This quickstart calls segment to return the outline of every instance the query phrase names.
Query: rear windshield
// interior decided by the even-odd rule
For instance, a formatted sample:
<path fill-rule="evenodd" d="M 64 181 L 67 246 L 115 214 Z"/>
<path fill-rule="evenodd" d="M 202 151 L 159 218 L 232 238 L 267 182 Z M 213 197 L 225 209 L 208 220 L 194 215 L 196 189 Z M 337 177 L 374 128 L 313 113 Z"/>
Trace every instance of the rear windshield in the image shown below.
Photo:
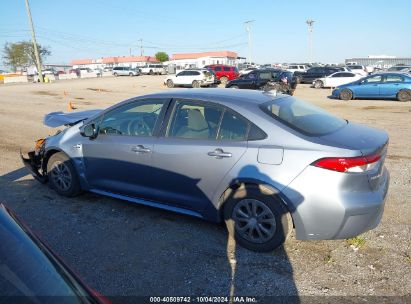
<path fill-rule="evenodd" d="M 332 133 L 343 127 L 347 124 L 347 121 L 334 116 L 323 110 L 308 103 L 299 100 L 293 97 L 286 97 L 273 100 L 261 106 L 262 110 L 274 118 L 280 121 L 286 125 L 308 136 L 320 136 Z"/>

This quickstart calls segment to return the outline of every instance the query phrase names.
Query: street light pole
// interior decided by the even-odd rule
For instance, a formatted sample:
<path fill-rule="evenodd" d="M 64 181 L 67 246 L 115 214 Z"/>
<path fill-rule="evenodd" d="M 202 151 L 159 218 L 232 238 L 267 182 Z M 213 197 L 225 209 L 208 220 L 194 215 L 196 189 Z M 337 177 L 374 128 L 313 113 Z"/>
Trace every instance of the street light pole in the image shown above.
<path fill-rule="evenodd" d="M 32 39 L 35 55 L 36 62 L 38 74 L 38 76 L 41 82 L 43 82 L 42 68 L 41 65 L 40 58 L 38 50 L 38 45 L 37 45 L 35 33 L 33 24 L 32 19 L 30 8 L 28 0 L 25 0 L 27 12 L 28 14 L 29 23 L 31 28 Z"/>
<path fill-rule="evenodd" d="M 245 22 L 244 22 L 246 29 L 246 30 L 248 33 L 248 61 L 251 65 L 252 59 L 252 42 L 251 33 L 251 29 L 252 23 L 256 20 L 250 20 Z"/>
<path fill-rule="evenodd" d="M 308 44 L 309 62 L 312 63 L 313 61 L 313 54 L 312 47 L 313 49 L 312 40 L 313 25 L 315 21 L 310 19 L 306 20 L 306 22 L 308 26 Z"/>

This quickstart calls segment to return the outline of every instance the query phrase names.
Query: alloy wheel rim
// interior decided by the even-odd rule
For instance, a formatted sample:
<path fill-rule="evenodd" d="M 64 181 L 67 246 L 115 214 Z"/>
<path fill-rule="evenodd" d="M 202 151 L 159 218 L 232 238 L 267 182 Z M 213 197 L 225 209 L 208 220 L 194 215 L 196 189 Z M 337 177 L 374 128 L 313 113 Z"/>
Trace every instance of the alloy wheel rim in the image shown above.
<path fill-rule="evenodd" d="M 276 223 L 275 215 L 267 205 L 260 201 L 255 199 L 243 199 L 237 203 L 233 210 L 232 218 L 235 222 L 235 229 L 238 234 L 245 239 L 254 243 L 264 243 L 271 239 L 275 234 L 277 226 Z"/>
<path fill-rule="evenodd" d="M 72 181 L 72 177 L 69 169 L 65 163 L 61 162 L 56 162 L 53 167 L 51 171 L 51 176 L 55 185 L 61 190 L 63 191 L 67 191 L 71 186 Z"/>

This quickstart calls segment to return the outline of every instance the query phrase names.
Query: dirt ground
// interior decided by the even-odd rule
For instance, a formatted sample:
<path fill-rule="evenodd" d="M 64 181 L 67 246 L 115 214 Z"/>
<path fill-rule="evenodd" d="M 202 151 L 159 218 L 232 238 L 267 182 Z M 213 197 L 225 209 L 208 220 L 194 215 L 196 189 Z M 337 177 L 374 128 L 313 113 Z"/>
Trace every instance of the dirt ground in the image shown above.
<path fill-rule="evenodd" d="M 411 295 L 411 207 L 410 203 L 411 165 L 411 102 L 403 103 L 392 101 L 358 100 L 344 102 L 327 98 L 332 92 L 328 89 L 314 89 L 306 85 L 299 86 L 295 95 L 351 121 L 383 129 L 391 136 L 386 164 L 391 174 L 391 182 L 382 223 L 374 230 L 366 233 L 353 241 L 298 241 L 292 238 L 282 248 L 270 253 L 256 253 L 237 247 L 234 252 L 227 250 L 227 234 L 224 227 L 186 216 L 137 205 L 88 193 L 73 199 L 59 197 L 45 185 L 41 185 L 28 175 L 19 158 L 19 148 L 32 149 L 35 140 L 57 131 L 42 125 L 42 118 L 48 112 L 65 111 L 70 100 L 78 110 L 106 107 L 133 96 L 168 89 L 161 85 L 165 76 L 142 76 L 70 80 L 46 84 L 30 84 L 0 85 L 0 200 L 13 210 L 73 268 L 85 282 L 104 295 L 113 296 L 136 295 L 204 295 L 227 296 L 231 293 L 237 295 L 262 296 L 279 295 L 392 296 Z"/>

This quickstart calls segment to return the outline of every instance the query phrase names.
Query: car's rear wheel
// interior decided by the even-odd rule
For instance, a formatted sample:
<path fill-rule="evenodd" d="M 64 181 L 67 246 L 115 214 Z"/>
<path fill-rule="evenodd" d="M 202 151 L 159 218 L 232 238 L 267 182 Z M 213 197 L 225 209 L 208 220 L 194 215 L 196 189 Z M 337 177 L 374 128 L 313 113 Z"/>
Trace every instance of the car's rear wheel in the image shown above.
<path fill-rule="evenodd" d="M 114 76 L 117 77 L 119 75 L 116 73 L 114 73 Z"/>
<path fill-rule="evenodd" d="M 224 76 L 223 75 L 220 79 L 221 83 L 224 85 L 228 82 L 228 78 Z"/>
<path fill-rule="evenodd" d="M 173 88 L 174 86 L 174 84 L 172 80 L 170 78 L 169 81 L 168 79 L 166 83 L 168 88 Z"/>
<path fill-rule="evenodd" d="M 341 94 L 339 96 L 341 100 L 351 100 L 353 97 L 353 92 L 348 89 L 344 89 L 339 93 Z"/>
<path fill-rule="evenodd" d="M 292 224 L 291 217 L 280 199 L 271 193 L 263 193 L 258 186 L 243 186 L 231 192 L 224 204 L 224 218 L 229 232 L 240 245 L 250 250 L 263 252 L 272 251 L 283 244 L 292 228 Z"/>
<path fill-rule="evenodd" d="M 79 180 L 75 169 L 69 157 L 65 153 L 59 152 L 52 155 L 49 159 L 47 163 L 47 174 L 49 179 L 49 183 L 50 187 L 54 189 L 57 193 L 63 196 L 70 197 L 76 196 L 81 193 L 81 189 Z"/>
<path fill-rule="evenodd" d="M 151 75 L 155 75 L 154 74 L 153 70 L 150 70 L 149 74 Z"/>
<path fill-rule="evenodd" d="M 314 83 L 314 88 L 319 89 L 323 88 L 324 86 L 324 85 L 323 81 L 319 80 L 316 80 Z"/>
<path fill-rule="evenodd" d="M 400 90 L 397 94 L 397 100 L 402 102 L 409 101 L 411 100 L 411 91 L 404 90 Z"/>
<path fill-rule="evenodd" d="M 197 81 L 193 81 L 192 83 L 192 87 L 195 88 L 200 88 L 200 83 Z"/>
<path fill-rule="evenodd" d="M 133 73 L 130 72 L 129 75 L 131 78 L 133 75 Z"/>

